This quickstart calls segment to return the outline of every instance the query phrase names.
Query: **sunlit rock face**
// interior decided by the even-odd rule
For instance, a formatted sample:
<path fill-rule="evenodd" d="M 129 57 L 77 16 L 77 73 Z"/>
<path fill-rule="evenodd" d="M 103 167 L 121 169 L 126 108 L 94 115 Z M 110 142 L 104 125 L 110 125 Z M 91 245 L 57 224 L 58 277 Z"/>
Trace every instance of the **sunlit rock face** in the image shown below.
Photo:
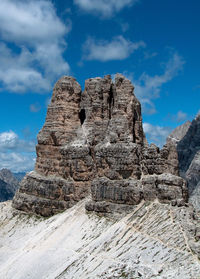
<path fill-rule="evenodd" d="M 131 210 L 132 206 L 138 204 L 143 200 L 152 201 L 156 199 L 161 202 L 182 205 L 187 201 L 187 188 L 184 180 L 178 176 L 178 159 L 176 148 L 170 143 L 164 146 L 162 150 L 154 145 L 148 145 L 142 127 L 141 106 L 134 94 L 134 87 L 128 79 L 117 73 L 114 83 L 109 75 L 101 78 L 86 79 L 85 88 L 81 93 L 81 87 L 73 77 L 63 77 L 55 85 L 51 102 L 48 108 L 46 120 L 44 125 L 38 136 L 37 155 L 35 170 L 27 175 L 22 182 L 20 188 L 13 201 L 13 206 L 18 209 L 36 213 L 45 216 L 49 216 L 72 206 L 78 201 L 91 194 L 91 199 L 86 205 L 86 210 L 104 213 L 123 212 Z"/>

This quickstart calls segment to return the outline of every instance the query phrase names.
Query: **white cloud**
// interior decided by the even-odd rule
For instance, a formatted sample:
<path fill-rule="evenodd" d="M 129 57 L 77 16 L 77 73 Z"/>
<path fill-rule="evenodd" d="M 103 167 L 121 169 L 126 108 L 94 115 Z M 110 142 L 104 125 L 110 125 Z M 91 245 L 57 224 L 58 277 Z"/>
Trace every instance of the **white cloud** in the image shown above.
<path fill-rule="evenodd" d="M 56 15 L 55 10 L 51 2 L 46 0 L 36 1 L 31 0 L 27 1 L 17 0 L 19 1 L 11 0 L 0 0 L 0 28 L 2 35 L 3 39 L 10 41 L 14 41 L 20 43 L 24 42 L 32 45 L 45 42 L 53 42 L 56 38 L 61 38 L 69 31 Z"/>
<path fill-rule="evenodd" d="M 154 143 L 160 147 L 162 147 L 164 143 L 165 144 L 167 136 L 169 135 L 172 130 L 170 127 L 164 127 L 155 125 L 155 126 L 149 123 L 143 123 L 143 128 L 148 140 L 148 142 L 153 143 Z"/>
<path fill-rule="evenodd" d="M 7 151 L 15 151 L 30 152 L 34 152 L 35 150 L 35 142 L 33 141 L 27 141 L 20 139 L 16 133 L 12 131 L 8 131 L 0 133 L 0 151 L 4 152 Z"/>
<path fill-rule="evenodd" d="M 94 0 L 74 0 L 74 3 L 81 9 L 87 12 L 97 14 L 104 17 L 110 17 L 121 10 L 126 7 L 129 7 L 134 4 L 138 2 L 138 0 Z"/>
<path fill-rule="evenodd" d="M 83 46 L 83 59 L 86 60 L 98 60 L 104 62 L 112 60 L 121 60 L 125 59 L 131 54 L 138 49 L 142 47 L 145 47 L 145 43 L 142 41 L 136 42 L 132 42 L 128 40 L 127 40 L 122 36 L 117 36 L 110 41 L 96 40 L 92 38 L 88 38 L 88 39 Z"/>
<path fill-rule="evenodd" d="M 14 54 L 4 43 L 0 43 L 0 80 L 3 84 L 3 88 L 10 91 L 19 93 L 24 92 L 30 90 L 37 92 L 50 90 L 51 84 L 48 78 L 44 77 L 41 72 L 32 66 L 34 62 L 36 57 L 27 49 L 23 48 L 18 55 Z"/>
<path fill-rule="evenodd" d="M 139 80 L 134 80 L 134 78 L 132 78 L 135 88 L 135 93 L 141 102 L 143 107 L 143 112 L 147 114 L 152 114 L 156 112 L 156 110 L 154 104 L 152 100 L 157 98 L 159 97 L 162 86 L 171 80 L 176 76 L 177 76 L 182 69 L 185 62 L 184 62 L 183 58 L 176 53 L 174 53 L 167 63 L 165 65 L 164 73 L 160 75 L 150 76 L 148 74 L 144 73 L 140 76 Z"/>
<path fill-rule="evenodd" d="M 37 1 L 29 0 L 31 1 L 0 0 L 0 35 L 4 42 L 0 44 L 0 80 L 3 85 L 3 89 L 15 92 L 36 91 L 34 92 L 47 91 L 51 88 L 51 82 L 60 75 L 69 73 L 69 66 L 63 57 L 63 52 L 65 51 L 66 45 L 63 37 L 71 30 L 71 21 L 64 25 L 56 14 L 55 10 L 51 2 L 45 0 Z M 15 52 L 8 47 L 8 43 L 15 44 L 17 51 Z"/>
<path fill-rule="evenodd" d="M 31 154 L 22 154 L 14 152 L 10 152 L 12 153 L 0 153 L 0 169 L 5 168 L 9 169 L 14 172 L 27 172 L 33 170 L 35 162 L 35 156 Z"/>
<path fill-rule="evenodd" d="M 35 160 L 35 142 L 33 141 L 27 141 L 19 138 L 19 137 L 16 133 L 12 131 L 7 131 L 9 132 L 4 132 L 0 133 L 0 169 L 3 168 L 7 168 L 15 172 L 24 171 L 29 171 L 33 169 Z"/>
<path fill-rule="evenodd" d="M 13 145 L 14 147 L 18 138 L 16 134 L 14 132 L 10 131 L 11 132 L 4 132 L 0 134 L 0 149 L 8 148 L 10 148 L 8 149 L 13 148 Z"/>

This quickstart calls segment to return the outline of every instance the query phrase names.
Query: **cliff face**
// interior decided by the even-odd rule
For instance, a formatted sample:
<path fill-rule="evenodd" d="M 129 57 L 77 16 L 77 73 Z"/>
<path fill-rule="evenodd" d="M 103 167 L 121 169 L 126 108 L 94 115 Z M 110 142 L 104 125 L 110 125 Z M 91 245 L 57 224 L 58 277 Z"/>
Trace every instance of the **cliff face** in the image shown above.
<path fill-rule="evenodd" d="M 189 199 L 192 204 L 196 207 L 196 209 L 200 210 L 200 114 L 191 122 L 187 122 L 180 126 L 176 128 L 168 138 L 168 142 L 169 141 L 173 142 L 177 150 L 179 163 L 179 168 L 181 176 L 187 180 L 188 184 L 189 194 L 190 198 Z"/>
<path fill-rule="evenodd" d="M 134 88 L 130 81 L 121 75 L 117 75 L 114 84 L 109 76 L 98 78 L 90 79 L 85 82 L 85 89 L 82 94 L 80 86 L 73 77 L 63 77 L 56 83 L 44 126 L 38 135 L 37 158 L 34 172 L 29 173 L 22 182 L 21 186 L 14 199 L 13 206 L 18 209 L 34 212 L 45 216 L 49 216 L 74 205 L 78 201 L 91 193 L 93 198 L 86 204 L 86 209 L 105 213 L 122 212 L 130 209 L 144 199 L 150 201 L 157 199 L 161 202 L 182 205 L 187 199 L 187 188 L 184 180 L 178 176 L 178 158 L 174 145 L 168 144 L 161 150 L 154 145 L 148 146 L 145 137 L 142 126 L 141 106 L 134 94 Z"/>

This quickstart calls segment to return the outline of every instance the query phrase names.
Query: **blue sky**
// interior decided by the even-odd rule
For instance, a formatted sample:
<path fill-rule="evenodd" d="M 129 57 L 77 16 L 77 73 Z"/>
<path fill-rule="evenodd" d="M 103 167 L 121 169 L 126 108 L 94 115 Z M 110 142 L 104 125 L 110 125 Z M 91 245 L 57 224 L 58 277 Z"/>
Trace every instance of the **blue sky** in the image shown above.
<path fill-rule="evenodd" d="M 200 45 L 200 2 L 196 0 L 184 0 L 180 1 L 168 0 L 67 0 L 0 0 L 0 98 L 1 102 L 0 117 L 1 121 L 0 130 L 0 168 L 7 167 L 14 171 L 28 171 L 34 168 L 36 137 L 44 122 L 48 104 L 55 81 L 64 75 L 74 75 L 84 90 L 84 79 L 109 74 L 122 73 L 135 84 L 135 93 L 142 105 L 144 127 L 149 141 L 161 146 L 171 130 L 187 120 L 192 120 L 200 109 L 200 78 L 199 73 L 200 57 L 199 53 Z"/>

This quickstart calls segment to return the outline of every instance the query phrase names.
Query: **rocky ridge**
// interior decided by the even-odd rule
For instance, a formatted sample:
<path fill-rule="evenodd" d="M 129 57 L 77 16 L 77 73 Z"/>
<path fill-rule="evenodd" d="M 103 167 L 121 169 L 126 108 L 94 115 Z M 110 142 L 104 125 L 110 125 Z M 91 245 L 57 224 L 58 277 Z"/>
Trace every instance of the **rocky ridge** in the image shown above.
<path fill-rule="evenodd" d="M 14 195 L 9 184 L 8 184 L 4 181 L 1 179 L 0 180 L 0 202 L 1 202 L 12 199 Z"/>
<path fill-rule="evenodd" d="M 176 128 L 168 138 L 167 141 L 171 143 L 176 147 L 178 155 L 179 164 L 179 168 L 181 176 L 186 179 L 188 183 L 189 195 L 189 201 L 194 205 L 197 210 L 200 210 L 200 114 L 191 122 L 187 121 L 187 122 Z"/>
<path fill-rule="evenodd" d="M 19 186 L 19 179 L 18 181 L 10 170 L 4 168 L 0 170 L 0 202 L 12 199 L 14 197 L 15 193 Z"/>
<path fill-rule="evenodd" d="M 17 209 L 36 213 L 45 216 L 50 216 L 72 206 L 91 193 L 91 199 L 86 205 L 87 210 L 103 213 L 124 212 L 132 210 L 133 206 L 139 204 L 142 200 L 151 201 L 157 200 L 162 203 L 167 203 L 183 205 L 187 202 L 187 189 L 185 181 L 178 176 L 178 158 L 176 150 L 173 144 L 167 144 L 161 150 L 154 145 L 148 145 L 143 131 L 142 124 L 141 106 L 134 94 L 134 87 L 128 79 L 118 73 L 114 83 L 110 76 L 86 80 L 85 89 L 81 93 L 81 87 L 73 77 L 63 77 L 55 85 L 51 102 L 48 108 L 46 120 L 44 125 L 38 136 L 37 159 L 34 171 L 26 175 L 13 201 L 13 206 Z"/>

